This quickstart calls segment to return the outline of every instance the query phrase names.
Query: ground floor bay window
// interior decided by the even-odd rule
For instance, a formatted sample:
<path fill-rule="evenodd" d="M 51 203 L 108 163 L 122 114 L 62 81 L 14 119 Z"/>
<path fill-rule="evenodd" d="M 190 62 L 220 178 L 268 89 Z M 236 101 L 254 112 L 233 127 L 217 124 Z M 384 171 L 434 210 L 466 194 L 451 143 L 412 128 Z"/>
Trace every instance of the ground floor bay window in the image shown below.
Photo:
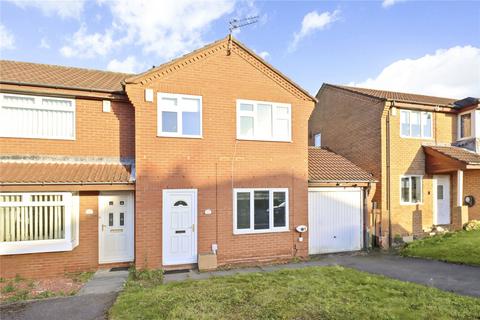
<path fill-rule="evenodd" d="M 234 189 L 234 234 L 271 232 L 288 231 L 288 217 L 289 213 L 288 202 L 288 189 L 284 188 L 266 189 L 240 189 Z"/>
<path fill-rule="evenodd" d="M 66 192 L 53 192 L 51 193 L 0 193 L 0 254 L 18 254 L 63 251 L 71 251 L 78 243 L 78 218 L 79 214 L 78 195 Z"/>

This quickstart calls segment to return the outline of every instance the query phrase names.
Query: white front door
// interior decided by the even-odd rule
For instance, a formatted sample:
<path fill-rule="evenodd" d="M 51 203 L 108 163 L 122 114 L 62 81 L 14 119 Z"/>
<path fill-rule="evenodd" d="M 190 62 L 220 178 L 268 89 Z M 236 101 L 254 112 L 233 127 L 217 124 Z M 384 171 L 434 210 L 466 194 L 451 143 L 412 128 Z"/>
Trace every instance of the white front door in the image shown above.
<path fill-rule="evenodd" d="M 434 225 L 440 225 L 449 224 L 451 223 L 450 198 L 450 175 L 435 175 L 434 178 Z"/>
<path fill-rule="evenodd" d="M 317 254 L 337 252 L 361 250 L 362 246 L 363 232 L 363 201 L 361 188 L 309 188 L 308 197 L 308 216 L 309 254 Z"/>
<path fill-rule="evenodd" d="M 196 235 L 197 217 L 197 189 L 167 189 L 163 191 L 163 265 L 170 265 L 197 263 L 197 239 Z"/>
<path fill-rule="evenodd" d="M 101 193 L 99 197 L 99 263 L 129 262 L 134 260 L 134 200 L 133 193 L 129 192 L 118 192 L 116 193 Z"/>

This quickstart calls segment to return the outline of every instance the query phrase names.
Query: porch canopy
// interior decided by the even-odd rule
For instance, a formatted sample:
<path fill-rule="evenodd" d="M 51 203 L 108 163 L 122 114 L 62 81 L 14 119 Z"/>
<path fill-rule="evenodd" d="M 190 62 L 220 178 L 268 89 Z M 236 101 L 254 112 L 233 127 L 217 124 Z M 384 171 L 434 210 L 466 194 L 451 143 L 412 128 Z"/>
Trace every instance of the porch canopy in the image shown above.
<path fill-rule="evenodd" d="M 462 207 L 464 205 L 463 192 L 463 175 L 465 170 L 480 170 L 480 154 L 468 150 L 464 148 L 450 146 L 423 146 L 426 156 L 426 172 L 429 174 L 434 174 L 451 173 L 456 172 L 457 180 L 457 197 L 456 202 L 458 207 Z"/>
<path fill-rule="evenodd" d="M 41 161 L 0 161 L 0 191 L 27 191 L 82 190 L 86 191 L 91 190 L 127 190 L 134 189 L 133 164 L 111 163 L 70 162 L 62 161 L 47 162 Z"/>
<path fill-rule="evenodd" d="M 452 172 L 456 172 L 459 170 L 480 169 L 480 154 L 475 153 L 464 148 L 452 146 L 424 146 L 424 150 L 426 155 L 426 171 L 430 174 L 436 174 Z"/>

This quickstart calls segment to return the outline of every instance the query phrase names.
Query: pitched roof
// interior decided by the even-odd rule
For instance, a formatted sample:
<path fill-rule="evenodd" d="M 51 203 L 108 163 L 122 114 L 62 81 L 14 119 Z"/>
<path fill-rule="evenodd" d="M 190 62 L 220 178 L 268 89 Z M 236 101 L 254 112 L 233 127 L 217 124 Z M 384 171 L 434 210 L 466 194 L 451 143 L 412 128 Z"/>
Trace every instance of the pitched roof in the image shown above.
<path fill-rule="evenodd" d="M 147 78 L 152 77 L 173 66 L 182 64 L 185 61 L 191 59 L 196 60 L 195 56 L 199 56 L 204 52 L 229 41 L 245 51 L 256 60 L 268 68 L 279 77 L 292 86 L 311 101 L 315 102 L 318 100 L 299 85 L 270 64 L 245 45 L 230 35 L 229 36 L 206 45 L 203 47 L 195 50 L 180 57 L 174 59 L 137 75 L 133 75 L 125 80 L 126 83 L 137 83 Z"/>
<path fill-rule="evenodd" d="M 8 83 L 38 86 L 55 87 L 70 89 L 75 89 L 105 92 L 119 92 L 123 91 L 122 81 L 131 76 L 130 74 L 80 68 L 43 64 L 5 60 L 0 60 L 0 83 Z"/>
<path fill-rule="evenodd" d="M 371 97 L 386 100 L 392 100 L 400 102 L 413 103 L 432 105 L 439 105 L 444 106 L 453 107 L 453 105 L 458 99 L 431 96 L 409 93 L 408 93 L 380 90 L 347 86 L 341 85 L 325 84 L 323 85 L 328 86 L 359 94 L 365 95 Z"/>
<path fill-rule="evenodd" d="M 17 184 L 124 184 L 133 183 L 132 170 L 132 166 L 123 164 L 91 163 L 74 163 L 58 162 L 54 163 L 36 162 L 0 162 L 0 185 Z"/>
<path fill-rule="evenodd" d="M 452 159 L 460 161 L 469 164 L 480 164 L 480 154 L 474 152 L 461 147 L 449 146 L 424 146 L 424 148 L 430 149 L 438 152 Z"/>
<path fill-rule="evenodd" d="M 309 147 L 308 154 L 308 159 L 309 181 L 312 182 L 374 182 L 375 180 L 372 175 L 362 169 L 347 159 L 333 152 L 326 148 L 313 147 Z"/>

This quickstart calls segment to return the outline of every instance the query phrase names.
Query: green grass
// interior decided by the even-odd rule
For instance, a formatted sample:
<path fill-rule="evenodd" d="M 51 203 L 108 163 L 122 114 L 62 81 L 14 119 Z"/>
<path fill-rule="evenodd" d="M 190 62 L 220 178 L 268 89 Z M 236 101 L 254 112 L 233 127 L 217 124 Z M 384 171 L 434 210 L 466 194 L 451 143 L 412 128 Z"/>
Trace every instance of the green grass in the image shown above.
<path fill-rule="evenodd" d="M 110 319 L 118 320 L 123 319 L 480 319 L 480 299 L 462 296 L 415 284 L 404 282 L 341 267 L 309 267 L 295 270 L 284 270 L 268 273 L 255 273 L 213 278 L 207 280 L 187 281 L 155 286 L 148 288 L 129 284 L 109 312 Z"/>
<path fill-rule="evenodd" d="M 427 258 L 450 262 L 457 263 L 475 265 L 480 265 L 480 231 L 459 231 L 461 232 L 449 233 L 442 235 L 438 235 L 415 241 L 407 245 L 401 252 L 402 255 L 407 256 Z"/>

